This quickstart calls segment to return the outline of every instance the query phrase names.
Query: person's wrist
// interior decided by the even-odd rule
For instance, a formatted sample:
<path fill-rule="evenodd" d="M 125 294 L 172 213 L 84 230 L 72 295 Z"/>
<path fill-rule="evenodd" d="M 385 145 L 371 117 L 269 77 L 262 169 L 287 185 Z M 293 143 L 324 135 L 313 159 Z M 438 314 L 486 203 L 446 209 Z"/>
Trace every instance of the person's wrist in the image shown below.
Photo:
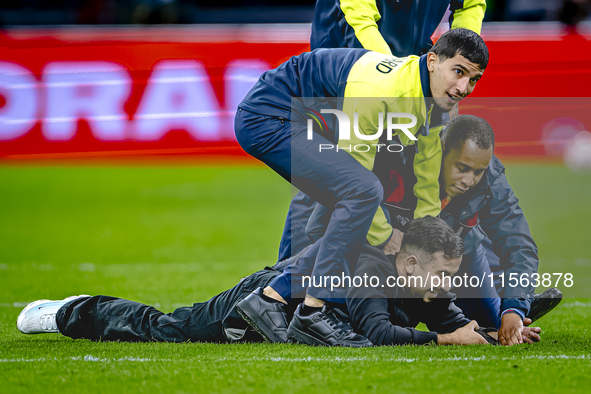
<path fill-rule="evenodd" d="M 508 314 L 520 316 L 518 317 L 523 321 L 524 317 L 525 319 L 525 314 L 520 310 L 512 308 L 510 308 L 503 311 L 501 317 L 503 318 L 508 315 L 510 315 Z"/>
<path fill-rule="evenodd" d="M 450 345 L 455 343 L 453 339 L 453 334 L 449 333 L 451 334 L 438 334 L 437 337 L 438 341 L 438 345 Z"/>

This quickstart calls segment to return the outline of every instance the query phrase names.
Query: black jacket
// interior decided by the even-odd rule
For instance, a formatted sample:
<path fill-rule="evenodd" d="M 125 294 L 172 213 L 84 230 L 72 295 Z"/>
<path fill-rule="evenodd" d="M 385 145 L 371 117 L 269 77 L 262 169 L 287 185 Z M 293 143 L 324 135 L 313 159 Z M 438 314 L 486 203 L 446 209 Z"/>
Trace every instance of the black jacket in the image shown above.
<path fill-rule="evenodd" d="M 351 317 L 354 330 L 358 333 L 366 337 L 376 345 L 382 345 L 427 344 L 431 342 L 437 343 L 437 333 L 449 333 L 469 323 L 468 319 L 464 316 L 459 308 L 453 303 L 455 296 L 450 293 L 441 294 L 430 302 L 426 304 L 422 299 L 410 298 L 403 289 L 388 285 L 388 277 L 392 277 L 389 282 L 393 285 L 398 277 L 394 262 L 396 256 L 387 256 L 379 249 L 366 244 L 363 250 L 355 271 L 355 277 L 379 277 L 379 285 L 375 287 L 370 286 L 350 287 L 347 299 L 347 308 Z M 413 328 L 420 322 L 425 323 L 431 332 L 423 332 Z"/>

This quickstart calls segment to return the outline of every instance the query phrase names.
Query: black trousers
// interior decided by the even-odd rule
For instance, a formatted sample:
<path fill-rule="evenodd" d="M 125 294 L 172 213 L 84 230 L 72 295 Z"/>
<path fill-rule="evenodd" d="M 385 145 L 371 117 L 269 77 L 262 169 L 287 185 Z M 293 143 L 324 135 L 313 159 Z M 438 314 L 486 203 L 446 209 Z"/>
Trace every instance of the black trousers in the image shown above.
<path fill-rule="evenodd" d="M 102 295 L 74 300 L 61 307 L 57 313 L 56 320 L 59 331 L 64 335 L 76 339 L 83 338 L 97 341 L 158 342 L 205 342 L 262 341 L 261 337 L 249 327 L 236 311 L 235 305 L 259 287 L 266 287 L 280 272 L 269 267 L 245 278 L 232 288 L 215 296 L 206 302 L 196 303 L 191 307 L 181 307 L 171 313 L 165 314 L 153 307 L 136 302 Z"/>

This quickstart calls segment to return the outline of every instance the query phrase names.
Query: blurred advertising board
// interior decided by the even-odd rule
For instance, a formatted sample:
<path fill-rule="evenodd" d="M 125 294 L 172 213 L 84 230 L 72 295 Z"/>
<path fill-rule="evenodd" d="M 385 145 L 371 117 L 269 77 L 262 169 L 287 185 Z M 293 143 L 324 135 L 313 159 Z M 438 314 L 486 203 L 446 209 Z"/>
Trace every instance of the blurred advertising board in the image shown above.
<path fill-rule="evenodd" d="M 237 105 L 263 72 L 279 65 L 290 57 L 308 50 L 310 25 L 207 25 L 209 26 L 12 28 L 0 32 L 0 160 L 20 159 L 158 154 L 245 155 L 236 142 L 233 131 L 233 119 Z M 495 25 L 485 26 L 483 34 L 491 53 L 490 65 L 472 97 L 492 97 L 495 107 L 503 107 L 502 97 L 538 98 L 525 104 L 525 100 L 506 100 L 506 112 L 469 104 L 459 112 L 479 114 L 512 112 L 511 119 L 538 117 L 538 122 L 525 121 L 517 136 L 502 125 L 505 115 L 487 118 L 496 130 L 500 154 L 515 156 L 543 156 L 557 153 L 543 146 L 544 135 L 553 132 L 551 121 L 563 128 L 565 123 L 580 131 L 590 128 L 584 120 L 565 114 L 565 106 L 572 104 L 584 112 L 589 112 L 586 87 L 591 85 L 591 45 L 584 35 L 565 35 L 558 24 L 530 25 L 504 24 L 502 29 Z M 574 97 L 578 99 L 554 107 L 552 97 Z"/>

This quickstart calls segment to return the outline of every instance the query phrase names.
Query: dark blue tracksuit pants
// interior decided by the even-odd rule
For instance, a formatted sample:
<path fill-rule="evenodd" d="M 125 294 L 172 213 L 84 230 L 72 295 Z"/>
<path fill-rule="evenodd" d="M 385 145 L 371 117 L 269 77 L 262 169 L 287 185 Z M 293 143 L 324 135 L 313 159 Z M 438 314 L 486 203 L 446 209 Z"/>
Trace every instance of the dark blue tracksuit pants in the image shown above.
<path fill-rule="evenodd" d="M 296 254 L 312 243 L 306 233 L 306 226 L 311 215 L 317 204 L 314 200 L 300 191 L 299 193 L 295 195 L 291 202 L 286 219 L 282 236 L 279 248 L 278 261 L 284 260 Z"/>
<path fill-rule="evenodd" d="M 258 114 L 239 109 L 236 116 L 235 124 L 236 138 L 245 151 L 266 164 L 294 186 L 323 205 L 334 209 L 324 237 L 319 241 L 317 246 L 306 251 L 304 257 L 314 267 L 308 267 L 313 277 L 318 278 L 317 283 L 325 277 L 335 275 L 349 275 L 353 272 L 374 216 L 383 197 L 383 189 L 377 177 L 358 162 L 347 151 L 332 149 L 319 151 L 319 145 L 333 143 L 315 132 L 313 140 L 308 140 L 305 122 L 290 122 L 280 118 Z M 292 287 L 291 268 L 289 267 L 269 285 L 286 300 L 292 299 L 291 291 Z M 328 301 L 345 299 L 347 289 L 342 288 L 331 291 L 330 287 L 309 287 L 307 294 Z"/>

